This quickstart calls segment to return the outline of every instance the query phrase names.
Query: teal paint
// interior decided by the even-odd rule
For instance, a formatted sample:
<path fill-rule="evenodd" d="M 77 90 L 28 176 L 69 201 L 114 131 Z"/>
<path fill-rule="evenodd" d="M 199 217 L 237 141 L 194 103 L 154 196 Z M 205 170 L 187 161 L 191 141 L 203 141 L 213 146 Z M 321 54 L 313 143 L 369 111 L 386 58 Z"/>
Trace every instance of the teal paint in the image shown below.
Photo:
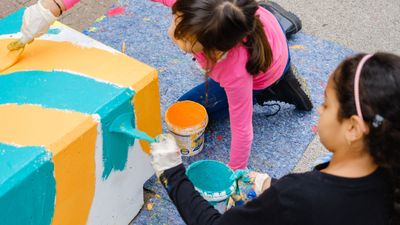
<path fill-rule="evenodd" d="M 58 28 L 52 28 L 48 30 L 47 34 L 49 34 L 56 35 L 60 33 L 62 31 Z"/>
<path fill-rule="evenodd" d="M 114 99 L 114 101 L 110 102 L 106 105 L 98 112 L 101 118 L 102 129 L 103 145 L 103 154 L 104 168 L 102 176 L 104 180 L 108 177 L 113 170 L 118 170 L 122 171 L 125 167 L 127 161 L 128 153 L 129 146 L 133 145 L 135 140 L 124 134 L 114 132 L 110 131 L 110 127 L 117 117 L 125 113 L 133 112 L 133 107 L 131 103 L 132 97 L 132 93 L 127 92 Z M 134 121 L 134 118 L 131 119 Z"/>
<path fill-rule="evenodd" d="M 2 144 L 0 143 L 0 218 L 1 224 L 8 225 L 50 225 L 53 217 L 54 211 L 55 198 L 56 190 L 54 174 L 54 166 L 51 160 L 51 153 L 40 147 L 18 147 Z"/>
<path fill-rule="evenodd" d="M 206 193 L 211 194 L 218 192 L 222 192 L 224 191 L 228 192 L 234 182 L 231 178 L 233 171 L 229 167 L 222 163 L 217 161 L 209 160 L 204 160 L 193 163 L 189 166 L 186 173 L 188 177 L 196 188 Z"/>
<path fill-rule="evenodd" d="M 25 8 L 22 8 L 20 9 L 14 13 L 0 20 L 0 35 L 11 34 L 19 32 L 22 25 L 22 17 L 25 10 Z"/>
<path fill-rule="evenodd" d="M 138 130 L 133 127 L 133 125 L 135 122 L 133 113 L 124 113 L 116 118 L 112 123 L 109 130 L 112 132 L 125 134 L 125 135 L 129 136 L 134 139 L 138 139 L 147 141 L 147 142 L 151 143 L 155 142 L 155 139 L 151 137 L 146 133 L 142 131 Z"/>
<path fill-rule="evenodd" d="M 39 71 L 26 71 L 13 73 L 0 76 L 0 104 L 37 104 L 47 108 L 51 108 L 75 111 L 87 114 L 99 114 L 101 119 L 103 143 L 103 159 L 104 165 L 103 178 L 106 179 L 113 170 L 123 170 L 126 165 L 129 147 L 134 143 L 134 139 L 124 134 L 110 132 L 109 128 L 113 121 L 120 115 L 126 113 L 132 113 L 134 109 L 131 102 L 135 92 L 127 88 L 121 88 L 114 85 L 100 82 L 93 79 L 69 73 L 56 71 L 51 72 Z M 135 125 L 133 117 L 132 129 Z"/>
<path fill-rule="evenodd" d="M 64 110 L 70 110 L 90 114 L 96 113 L 102 106 L 111 101 L 117 96 L 126 91 L 125 89 L 109 84 L 99 82 L 93 79 L 64 72 L 52 71 L 54 72 L 36 71 L 23 71 L 0 76 L 0 104 L 12 103 L 19 104 L 37 104 L 47 108 L 54 108 Z"/>

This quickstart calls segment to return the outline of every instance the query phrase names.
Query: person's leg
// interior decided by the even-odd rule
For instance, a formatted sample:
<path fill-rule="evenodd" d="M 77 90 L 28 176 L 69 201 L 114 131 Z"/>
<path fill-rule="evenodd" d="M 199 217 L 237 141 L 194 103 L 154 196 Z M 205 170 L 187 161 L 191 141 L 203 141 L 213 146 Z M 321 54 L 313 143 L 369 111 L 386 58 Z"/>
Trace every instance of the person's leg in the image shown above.
<path fill-rule="evenodd" d="M 208 115 L 210 121 L 225 119 L 229 117 L 229 113 L 227 97 L 224 89 L 215 81 L 210 78 L 208 80 L 208 99 L 206 104 L 206 86 L 205 82 L 195 87 L 186 93 L 178 99 L 178 101 L 189 100 L 196 102 L 202 105 L 206 108 Z"/>
<path fill-rule="evenodd" d="M 301 30 L 302 26 L 302 22 L 301 22 L 300 18 L 293 13 L 286 10 L 278 4 L 274 2 L 265 0 L 260 0 L 258 1 L 260 6 L 266 9 L 270 12 L 276 17 L 282 28 L 287 38 L 289 38 L 294 34 Z"/>
<path fill-rule="evenodd" d="M 311 100 L 310 92 L 308 88 L 305 80 L 299 75 L 297 70 L 294 65 L 290 65 L 285 74 L 276 83 L 265 89 L 257 96 L 257 103 L 261 105 L 265 102 L 270 101 L 278 101 L 287 103 L 295 105 L 297 109 L 301 110 L 310 111 L 313 106 Z"/>

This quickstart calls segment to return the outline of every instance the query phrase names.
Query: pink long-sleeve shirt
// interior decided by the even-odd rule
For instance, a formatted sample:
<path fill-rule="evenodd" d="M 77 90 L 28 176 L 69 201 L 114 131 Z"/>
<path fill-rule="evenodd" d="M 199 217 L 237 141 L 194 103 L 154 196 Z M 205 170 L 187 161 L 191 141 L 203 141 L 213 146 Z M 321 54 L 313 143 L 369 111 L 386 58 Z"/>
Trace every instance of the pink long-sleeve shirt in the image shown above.
<path fill-rule="evenodd" d="M 63 3 L 64 5 L 67 10 L 71 8 L 77 3 L 81 0 L 63 0 Z"/>
<path fill-rule="evenodd" d="M 249 55 L 245 46 L 239 44 L 227 52 L 226 57 L 218 62 L 210 73 L 210 77 L 219 83 L 224 89 L 228 99 L 230 120 L 231 132 L 231 145 L 229 166 L 234 170 L 246 168 L 251 149 L 253 137 L 252 115 L 253 109 L 253 90 L 261 90 L 271 85 L 281 77 L 288 62 L 288 48 L 286 38 L 276 18 L 268 11 L 260 6 L 256 13 L 264 26 L 264 30 L 272 50 L 273 58 L 272 63 L 266 72 L 262 72 L 255 76 L 248 73 L 246 69 L 246 65 Z M 206 63 L 206 59 L 204 53 L 194 54 L 194 55 L 200 65 L 205 69 Z M 177 1 L 175 0 L 154 0 L 170 7 Z"/>

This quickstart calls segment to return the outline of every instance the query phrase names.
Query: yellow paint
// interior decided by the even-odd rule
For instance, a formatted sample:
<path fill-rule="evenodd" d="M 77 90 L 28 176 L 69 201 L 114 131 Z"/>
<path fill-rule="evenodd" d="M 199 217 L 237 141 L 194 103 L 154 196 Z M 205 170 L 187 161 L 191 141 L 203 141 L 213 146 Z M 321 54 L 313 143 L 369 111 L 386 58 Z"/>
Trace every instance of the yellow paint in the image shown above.
<path fill-rule="evenodd" d="M 87 75 L 96 79 L 104 80 L 122 86 L 131 87 L 137 92 L 148 84 L 149 79 L 155 79 L 156 73 L 155 69 L 145 64 L 120 53 L 112 53 L 104 50 L 93 48 L 84 48 L 68 42 L 59 42 L 43 40 L 36 40 L 25 49 L 24 54 L 21 55 L 19 62 L 12 67 L 2 72 L 4 74 L 24 70 L 34 70 L 51 71 L 55 69 L 67 70 Z M 0 49 L 6 49 L 7 45 L 16 39 L 0 39 Z"/>
<path fill-rule="evenodd" d="M 7 49 L 2 49 L 0 52 L 0 72 L 6 70 L 15 64 L 19 59 L 24 49 L 23 47 L 12 51 L 10 51 Z"/>
<path fill-rule="evenodd" d="M 50 71 L 55 69 L 72 71 L 98 79 L 108 81 L 112 83 L 126 87 L 131 87 L 137 94 L 134 101 L 136 115 L 137 127 L 154 137 L 161 133 L 161 117 L 159 101 L 160 99 L 158 87 L 157 71 L 153 68 L 146 65 L 123 54 L 118 53 L 114 54 L 103 50 L 92 48 L 83 48 L 67 42 L 57 42 L 42 40 L 37 40 L 27 47 L 17 64 L 2 73 L 4 74 L 24 70 L 35 70 Z M 13 39 L 0 39 L 0 49 L 10 43 Z M 150 148 L 148 143 L 141 141 L 141 145 L 145 152 L 149 153 Z M 56 24 L 58 27 L 63 25 Z"/>
<path fill-rule="evenodd" d="M 147 83 L 149 84 L 138 92 L 136 94 L 133 100 L 133 103 L 135 107 L 135 115 L 136 125 L 138 129 L 144 131 L 153 137 L 157 136 L 162 132 L 161 123 L 160 101 L 160 97 L 158 89 L 158 79 L 156 78 L 151 81 Z M 150 148 L 149 143 L 145 141 L 140 141 L 142 147 L 145 152 L 150 153 Z"/>
<path fill-rule="evenodd" d="M 147 210 L 150 211 L 153 209 L 154 204 L 152 203 L 148 203 L 147 206 Z"/>
<path fill-rule="evenodd" d="M 95 160 L 94 156 L 97 131 L 97 122 L 93 120 L 91 116 L 78 113 L 43 108 L 35 105 L 17 105 L 10 104 L 6 105 L 0 105 L 0 142 L 7 143 L 11 143 L 24 146 L 44 146 L 53 153 L 53 158 L 56 182 L 56 199 L 54 215 L 52 224 L 61 225 L 67 225 L 71 224 L 78 225 L 86 223 L 94 193 L 95 183 Z"/>
<path fill-rule="evenodd" d="M 82 128 L 75 138 L 73 142 L 68 145 L 58 154 L 54 156 L 56 184 L 56 199 L 54 215 L 52 225 L 86 225 L 95 191 L 95 156 L 94 158 L 97 133 L 97 127 L 95 125 L 88 127 L 80 127 Z"/>
<path fill-rule="evenodd" d="M 305 48 L 305 46 L 301 45 L 293 45 L 289 47 L 292 49 L 299 49 L 304 50 Z"/>

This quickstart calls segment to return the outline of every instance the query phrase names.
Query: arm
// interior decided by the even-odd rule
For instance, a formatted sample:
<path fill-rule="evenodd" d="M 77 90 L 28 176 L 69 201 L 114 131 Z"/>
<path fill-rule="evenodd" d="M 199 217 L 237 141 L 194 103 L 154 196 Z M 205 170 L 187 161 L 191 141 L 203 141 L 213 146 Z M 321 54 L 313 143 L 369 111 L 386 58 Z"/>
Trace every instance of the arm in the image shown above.
<path fill-rule="evenodd" d="M 23 23 L 21 29 L 22 36 L 19 41 L 21 44 L 15 45 L 19 48 L 24 46 L 32 41 L 36 38 L 42 35 L 47 32 L 49 28 L 58 18 L 62 13 L 62 12 L 67 10 L 77 3 L 80 0 L 39 0 L 37 3 L 27 8 L 24 13 L 23 18 Z"/>
<path fill-rule="evenodd" d="M 253 109 L 253 96 L 252 91 L 253 82 L 252 77 L 246 73 L 241 76 L 234 78 L 236 80 L 231 84 L 225 85 L 225 89 L 228 100 L 231 131 L 231 146 L 229 167 L 235 170 L 238 169 L 245 169 L 247 165 L 248 159 L 250 154 L 253 137 L 252 115 Z"/>
<path fill-rule="evenodd" d="M 175 4 L 176 0 L 152 0 L 152 1 L 161 3 L 166 6 L 169 7 L 171 7 Z"/>
<path fill-rule="evenodd" d="M 271 187 L 257 198 L 242 207 L 236 207 L 229 210 L 222 215 L 210 205 L 207 201 L 202 198 L 188 178 L 185 173 L 185 169 L 182 163 L 180 152 L 175 140 L 172 135 L 161 135 L 157 137 L 157 141 L 151 144 L 151 162 L 157 176 L 167 191 L 171 199 L 175 205 L 186 224 L 193 225 L 235 225 L 250 224 L 255 225 L 260 224 L 279 224 L 280 210 L 280 202 L 281 198 L 275 188 Z"/>
<path fill-rule="evenodd" d="M 277 190 L 272 187 L 255 199 L 242 207 L 235 207 L 229 210 L 222 215 L 205 200 L 200 195 L 195 189 L 185 174 L 185 167 L 181 164 L 164 172 L 164 176 L 161 177 L 161 181 L 166 189 L 171 199 L 175 205 L 186 224 L 191 225 L 237 225 L 250 224 L 255 225 L 260 224 L 279 224 L 279 207 L 279 199 Z"/>
<path fill-rule="evenodd" d="M 219 220 L 222 215 L 212 206 L 195 190 L 193 185 L 188 178 L 185 173 L 185 167 L 181 164 L 173 168 L 169 169 L 164 172 L 164 176 L 161 176 L 160 180 L 166 189 L 170 198 L 173 202 L 177 208 L 179 213 L 183 219 L 186 224 L 191 225 L 214 225 L 219 224 Z"/>
<path fill-rule="evenodd" d="M 64 10 L 68 10 L 74 6 L 74 5 L 80 1 L 81 0 L 59 0 L 57 1 L 62 1 L 62 2 L 64 9 Z"/>

